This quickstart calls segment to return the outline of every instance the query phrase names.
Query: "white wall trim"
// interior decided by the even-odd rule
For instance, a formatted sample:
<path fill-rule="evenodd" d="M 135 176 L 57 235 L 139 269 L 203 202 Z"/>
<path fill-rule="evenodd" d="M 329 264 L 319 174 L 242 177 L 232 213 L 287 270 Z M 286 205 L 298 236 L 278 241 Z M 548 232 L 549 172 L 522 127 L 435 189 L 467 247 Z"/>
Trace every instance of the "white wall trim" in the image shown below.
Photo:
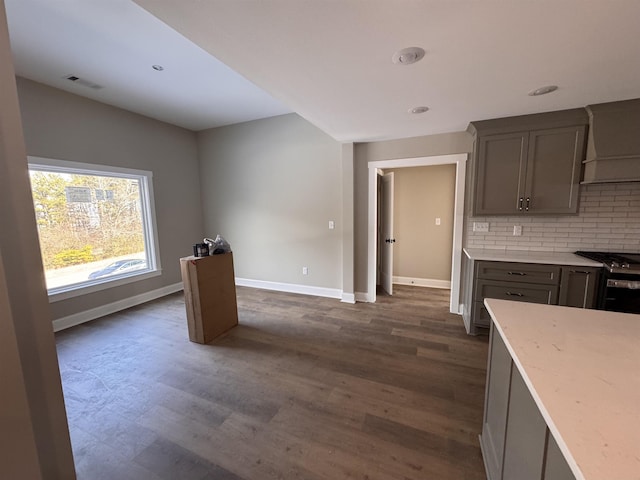
<path fill-rule="evenodd" d="M 355 304 L 356 302 L 355 294 L 351 293 L 344 293 L 343 291 L 341 301 L 345 303 Z"/>
<path fill-rule="evenodd" d="M 240 278 L 236 277 L 235 280 L 236 285 L 269 290 L 310 295 L 331 298 L 342 299 L 343 294 L 341 290 L 329 288 L 295 284 L 284 283 Z"/>
<path fill-rule="evenodd" d="M 460 283 L 463 227 L 464 221 L 464 200 L 467 153 L 456 154 L 424 157 L 377 161 L 368 163 L 369 174 L 368 187 L 368 270 L 368 301 L 375 302 L 376 298 L 376 232 L 377 228 L 376 207 L 377 203 L 376 170 L 380 168 L 394 168 L 456 164 L 456 181 L 454 211 L 454 217 L 451 282 L 450 312 L 460 314 Z"/>
<path fill-rule="evenodd" d="M 358 302 L 370 302 L 369 297 L 367 292 L 355 292 L 355 301 Z"/>
<path fill-rule="evenodd" d="M 424 287 L 444 289 L 451 289 L 451 281 L 449 280 L 429 279 L 397 276 L 393 276 L 393 282 L 394 284 L 415 286 Z"/>
<path fill-rule="evenodd" d="M 162 297 L 183 290 L 183 282 L 173 284 L 111 303 L 54 320 L 53 322 L 54 333 L 98 318 Z"/>

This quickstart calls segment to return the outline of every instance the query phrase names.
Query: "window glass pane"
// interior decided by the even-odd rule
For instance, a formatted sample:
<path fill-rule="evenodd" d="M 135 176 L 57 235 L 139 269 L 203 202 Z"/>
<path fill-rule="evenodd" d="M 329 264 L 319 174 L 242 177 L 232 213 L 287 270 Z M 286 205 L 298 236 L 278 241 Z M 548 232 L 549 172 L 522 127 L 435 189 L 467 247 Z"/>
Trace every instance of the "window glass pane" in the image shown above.
<path fill-rule="evenodd" d="M 147 271 L 151 268 L 148 240 L 150 236 L 146 229 L 143 177 L 86 173 L 79 169 L 50 169 L 31 165 L 30 173 L 35 211 L 48 290 L 84 284 L 101 282 L 127 275 Z"/>

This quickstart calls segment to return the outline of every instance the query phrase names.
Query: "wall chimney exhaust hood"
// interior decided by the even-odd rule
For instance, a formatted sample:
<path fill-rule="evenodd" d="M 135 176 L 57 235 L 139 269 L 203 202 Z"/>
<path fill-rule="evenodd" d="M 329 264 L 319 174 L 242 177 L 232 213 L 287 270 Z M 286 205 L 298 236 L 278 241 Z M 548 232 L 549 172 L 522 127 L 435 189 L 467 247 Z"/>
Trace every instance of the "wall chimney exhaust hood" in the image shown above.
<path fill-rule="evenodd" d="M 589 118 L 589 129 L 586 159 L 584 163 L 584 183 L 630 182 L 628 181 L 640 182 L 640 98 L 631 100 L 591 105 L 586 107 Z"/>

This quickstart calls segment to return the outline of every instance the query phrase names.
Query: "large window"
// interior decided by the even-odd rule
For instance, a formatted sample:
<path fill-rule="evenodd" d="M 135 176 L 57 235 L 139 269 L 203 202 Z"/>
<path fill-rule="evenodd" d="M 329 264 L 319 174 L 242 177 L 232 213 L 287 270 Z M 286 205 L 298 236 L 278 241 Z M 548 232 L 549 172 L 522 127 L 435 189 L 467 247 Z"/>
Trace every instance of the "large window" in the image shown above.
<path fill-rule="evenodd" d="M 82 293 L 136 280 L 143 276 L 156 275 L 159 269 L 153 210 L 150 172 L 30 157 L 29 169 L 37 224 L 48 293 L 51 297 L 64 298 Z"/>

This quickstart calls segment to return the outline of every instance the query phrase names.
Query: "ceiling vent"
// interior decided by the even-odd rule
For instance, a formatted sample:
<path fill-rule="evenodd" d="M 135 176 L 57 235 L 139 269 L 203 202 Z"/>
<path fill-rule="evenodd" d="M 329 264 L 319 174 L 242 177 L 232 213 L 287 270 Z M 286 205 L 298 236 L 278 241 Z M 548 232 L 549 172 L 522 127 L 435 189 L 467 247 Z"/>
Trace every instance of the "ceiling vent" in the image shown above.
<path fill-rule="evenodd" d="M 68 75 L 64 77 L 64 78 L 76 84 L 96 90 L 99 90 L 105 87 L 102 86 L 87 80 L 79 77 L 75 75 Z"/>

